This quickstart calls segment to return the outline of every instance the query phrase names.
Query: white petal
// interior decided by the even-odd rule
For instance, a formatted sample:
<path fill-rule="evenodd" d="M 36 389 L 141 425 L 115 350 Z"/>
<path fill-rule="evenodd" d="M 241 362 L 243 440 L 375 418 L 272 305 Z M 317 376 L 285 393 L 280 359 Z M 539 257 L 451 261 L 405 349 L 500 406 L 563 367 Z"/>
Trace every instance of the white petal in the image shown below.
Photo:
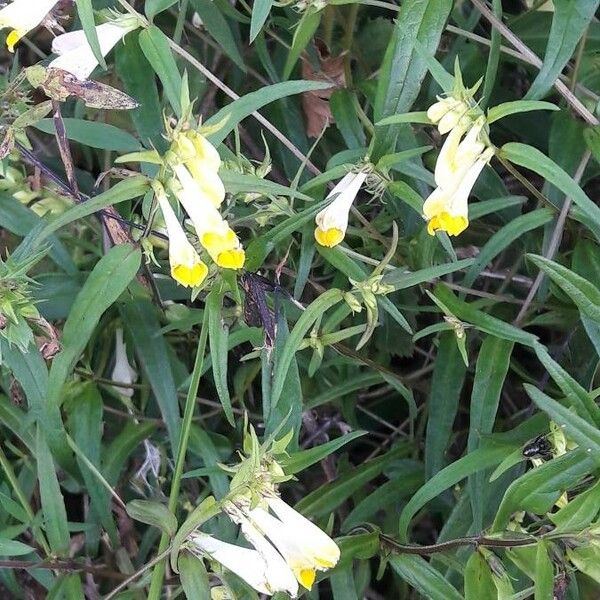
<path fill-rule="evenodd" d="M 326 199 L 335 198 L 332 202 L 316 215 L 315 220 L 317 224 L 321 229 L 326 230 L 335 228 L 341 230 L 344 234 L 347 228 L 350 209 L 359 191 L 367 176 L 363 171 L 359 173 L 348 173 L 333 189 L 328 195 Z"/>
<path fill-rule="evenodd" d="M 0 10 L 0 28 L 10 27 L 24 34 L 39 25 L 47 15 L 58 2 L 58 0 L 16 0 Z"/>
<path fill-rule="evenodd" d="M 481 155 L 469 169 L 462 179 L 451 199 L 451 203 L 449 212 L 453 215 L 462 215 L 466 216 L 468 213 L 468 200 L 471 193 L 472 189 L 482 170 L 492 157 L 493 153 L 493 149 L 489 149 Z"/>
<path fill-rule="evenodd" d="M 207 232 L 212 231 L 225 234 L 228 228 L 227 224 L 205 193 L 199 187 L 187 169 L 183 164 L 177 164 L 173 168 L 181 185 L 179 189 L 175 190 L 176 195 L 190 218 L 199 236 Z"/>
<path fill-rule="evenodd" d="M 58 55 L 62 55 L 77 48 L 79 48 L 87 44 L 87 39 L 84 30 L 76 30 L 62 34 L 55 37 L 52 43 L 52 52 Z"/>
<path fill-rule="evenodd" d="M 137 373 L 130 365 L 128 361 L 126 346 L 123 340 L 123 330 L 119 327 L 116 331 L 115 354 L 115 365 L 112 372 L 111 377 L 113 381 L 129 385 L 135 382 L 137 378 Z M 133 396 L 133 388 L 128 388 L 115 386 L 114 389 L 120 394 L 127 397 Z"/>
<path fill-rule="evenodd" d="M 224 542 L 202 533 L 195 533 L 191 538 L 192 543 L 198 551 L 218 562 L 241 578 L 252 587 L 262 593 L 270 595 L 279 591 L 286 592 L 293 596 L 297 594 L 297 584 L 291 572 L 279 556 L 279 563 L 275 562 L 258 550 L 249 549 Z M 288 579 L 292 587 L 285 587 L 285 572 L 289 572 Z"/>
<path fill-rule="evenodd" d="M 304 538 L 313 548 L 318 548 L 326 552 L 328 556 L 334 558 L 333 562 L 339 561 L 340 552 L 337 545 L 325 532 L 278 497 L 267 498 L 268 506 L 286 526 L 304 532 Z"/>
<path fill-rule="evenodd" d="M 59 57 L 50 62 L 49 67 L 58 68 L 71 73 L 81 80 L 87 80 L 98 65 L 98 62 L 86 37 L 84 31 L 81 30 L 67 33 L 57 37 L 53 42 L 52 49 Z M 132 28 L 109 22 L 95 27 L 102 55 L 106 56 L 111 50 Z"/>
<path fill-rule="evenodd" d="M 272 593 L 267 586 L 267 567 L 265 561 L 257 551 L 226 543 L 203 533 L 196 533 L 189 539 L 193 545 L 190 549 L 210 558 L 221 564 L 234 573 L 259 592 L 270 595 Z"/>
<path fill-rule="evenodd" d="M 272 589 L 283 590 L 287 591 L 292 596 L 296 596 L 298 591 L 298 583 L 293 573 L 286 563 L 283 557 L 277 552 L 273 546 L 248 519 L 240 515 L 239 520 L 242 532 L 246 538 L 256 549 L 267 563 L 269 567 L 269 573 L 271 577 L 269 585 Z"/>
<path fill-rule="evenodd" d="M 450 132 L 441 148 L 435 167 L 434 178 L 437 185 L 443 187 L 449 187 L 453 181 L 456 168 L 456 157 L 460 141 L 465 132 L 463 128 L 455 126 Z"/>

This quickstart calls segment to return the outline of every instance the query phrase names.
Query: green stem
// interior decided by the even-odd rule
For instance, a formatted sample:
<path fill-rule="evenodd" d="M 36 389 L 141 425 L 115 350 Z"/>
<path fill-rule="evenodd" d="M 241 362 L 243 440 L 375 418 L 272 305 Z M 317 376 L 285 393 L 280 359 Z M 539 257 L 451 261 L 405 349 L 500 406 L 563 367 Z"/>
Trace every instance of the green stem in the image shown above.
<path fill-rule="evenodd" d="M 352 86 L 351 56 L 350 51 L 352 44 L 359 8 L 359 3 L 351 4 L 349 15 L 345 25 L 345 32 L 342 44 L 343 49 L 347 52 L 344 60 L 345 80 L 348 87 Z"/>
<path fill-rule="evenodd" d="M 329 47 L 330 49 L 333 35 L 333 31 L 335 23 L 335 15 L 336 7 L 332 5 L 327 5 L 323 12 L 323 26 L 322 24 L 323 38 L 328 49 Z"/>
<path fill-rule="evenodd" d="M 169 497 L 168 507 L 171 512 L 175 514 L 177 507 L 186 454 L 190 435 L 194 411 L 203 365 L 208 332 L 208 325 L 207 321 L 208 311 L 205 311 L 192 374 L 186 399 L 181 434 L 176 459 L 175 469 Z M 162 559 L 153 570 L 149 593 L 148 600 L 160 600 L 166 564 Z M 158 553 L 161 557 L 169 545 L 169 536 L 163 533 L 160 540 Z"/>

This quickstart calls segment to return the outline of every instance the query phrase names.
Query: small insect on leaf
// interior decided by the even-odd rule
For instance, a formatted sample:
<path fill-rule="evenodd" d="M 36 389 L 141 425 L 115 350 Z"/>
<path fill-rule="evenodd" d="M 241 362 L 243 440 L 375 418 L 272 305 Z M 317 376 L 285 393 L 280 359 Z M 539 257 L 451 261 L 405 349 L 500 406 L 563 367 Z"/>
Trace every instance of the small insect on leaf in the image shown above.
<path fill-rule="evenodd" d="M 241 283 L 245 292 L 244 311 L 244 320 L 248 326 L 263 327 L 265 332 L 265 343 L 268 348 L 272 348 L 274 344 L 276 332 L 276 322 L 273 312 L 267 302 L 266 291 L 273 292 L 279 287 L 267 279 L 255 273 L 246 272 L 241 275 Z"/>
<path fill-rule="evenodd" d="M 67 71 L 55 68 L 47 68 L 37 65 L 26 69 L 26 75 L 29 82 L 33 87 L 41 88 L 51 100 L 64 101 L 71 97 L 82 99 L 86 106 L 91 108 L 121 110 L 129 110 L 137 108 L 139 104 L 135 99 L 121 91 L 108 85 L 91 80 L 80 80 Z"/>
<path fill-rule="evenodd" d="M 526 444 L 523 448 L 522 453 L 525 458 L 536 458 L 547 459 L 552 458 L 552 444 L 547 438 L 546 434 L 542 434 Z"/>

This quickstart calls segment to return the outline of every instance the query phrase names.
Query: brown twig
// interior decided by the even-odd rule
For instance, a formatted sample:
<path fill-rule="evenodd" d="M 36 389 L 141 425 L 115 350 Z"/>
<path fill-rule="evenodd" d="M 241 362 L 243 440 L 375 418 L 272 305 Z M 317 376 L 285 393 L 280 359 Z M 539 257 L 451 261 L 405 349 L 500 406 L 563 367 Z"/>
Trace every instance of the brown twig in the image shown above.
<path fill-rule="evenodd" d="M 107 569 L 103 567 L 88 565 L 72 560 L 25 561 L 19 560 L 0 560 L 0 569 L 27 570 L 47 569 L 57 571 L 74 573 L 79 572 L 83 572 L 92 574 L 110 579 L 123 581 L 127 579 L 128 575 Z"/>
<path fill-rule="evenodd" d="M 414 554 L 422 556 L 426 556 L 447 551 L 466 546 L 484 547 L 493 548 L 508 548 L 534 545 L 538 543 L 539 537 L 516 538 L 512 539 L 491 538 L 484 536 L 470 536 L 424 546 L 411 544 L 401 544 L 392 538 L 385 535 L 380 535 L 382 547 L 393 553 L 404 554 Z"/>

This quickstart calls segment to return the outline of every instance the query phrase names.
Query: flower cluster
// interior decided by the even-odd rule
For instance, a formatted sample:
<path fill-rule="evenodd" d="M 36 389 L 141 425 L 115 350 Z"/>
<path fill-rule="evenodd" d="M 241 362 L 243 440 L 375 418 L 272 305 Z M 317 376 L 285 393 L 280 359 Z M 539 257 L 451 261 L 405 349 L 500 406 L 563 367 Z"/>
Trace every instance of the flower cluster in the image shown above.
<path fill-rule="evenodd" d="M 76 30 L 56 37 L 53 42 L 51 51 L 60 56 L 49 63 L 49 67 L 61 69 L 71 73 L 80 80 L 87 80 L 97 66 L 98 62 L 83 30 Z M 15 0 L 0 10 L 0 29 L 11 28 L 6 40 L 7 46 L 10 52 L 14 52 L 14 48 L 18 41 L 29 32 L 40 25 L 58 2 L 58 0 Z M 139 27 L 140 23 L 136 17 L 111 12 L 109 21 L 95 28 L 101 52 L 103 56 L 107 55 L 113 47 L 129 33 Z"/>
<path fill-rule="evenodd" d="M 248 548 L 224 542 L 200 531 L 192 533 L 186 546 L 188 550 L 198 557 L 214 561 L 234 573 L 259 592 L 270 595 L 282 591 L 295 598 L 299 590 L 299 584 L 310 591 L 314 583 L 317 571 L 324 571 L 335 567 L 340 557 L 339 547 L 328 535 L 281 499 L 277 489 L 280 482 L 288 479 L 279 463 L 273 459 L 272 452 L 259 448 L 254 433 L 251 429 L 249 435 L 252 439 L 250 454 L 241 463 L 231 469 L 235 474 L 231 482 L 230 493 L 222 503 L 223 512 L 240 528 L 243 537 L 253 548 Z"/>
<path fill-rule="evenodd" d="M 468 227 L 468 200 L 472 189 L 481 172 L 493 155 L 494 151 L 490 146 L 485 132 L 486 122 L 484 115 L 474 115 L 468 100 L 453 96 L 441 98 L 428 109 L 427 115 L 431 121 L 437 125 L 439 132 L 443 135 L 448 134 L 441 150 L 436 164 L 434 176 L 437 187 L 426 200 L 423 207 L 423 214 L 428 223 L 428 232 L 433 236 L 437 230 L 445 231 L 450 235 L 458 235 Z"/>
<path fill-rule="evenodd" d="M 245 253 L 236 234 L 221 214 L 219 209 L 225 197 L 225 188 L 218 174 L 221 160 L 214 146 L 197 130 L 174 131 L 170 149 L 167 153 L 165 161 L 166 171 L 166 187 L 188 215 L 201 245 L 213 261 L 220 267 L 228 269 L 241 269 L 245 261 Z M 169 241 L 169 256 L 172 277 L 182 285 L 192 288 L 201 284 L 208 272 L 208 268 L 189 241 L 169 202 L 165 189 L 157 182 L 155 186 L 156 196 L 166 224 Z"/>

